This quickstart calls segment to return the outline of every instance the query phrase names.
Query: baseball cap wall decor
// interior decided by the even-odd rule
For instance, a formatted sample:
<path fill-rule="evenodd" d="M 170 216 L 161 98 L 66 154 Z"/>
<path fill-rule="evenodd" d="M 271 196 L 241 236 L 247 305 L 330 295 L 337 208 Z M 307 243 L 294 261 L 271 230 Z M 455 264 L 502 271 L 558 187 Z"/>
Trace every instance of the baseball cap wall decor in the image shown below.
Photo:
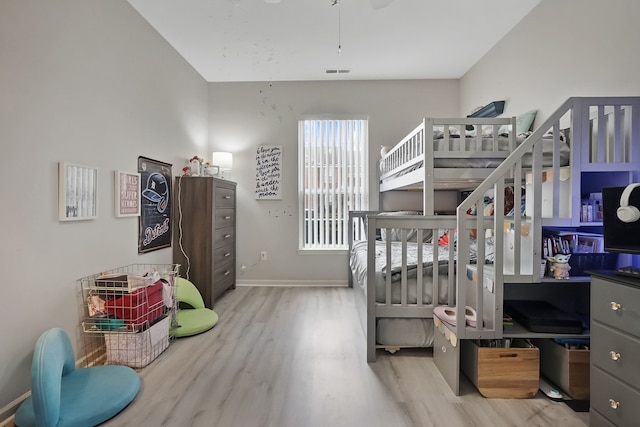
<path fill-rule="evenodd" d="M 138 253 L 144 253 L 171 246 L 171 179 L 172 173 L 171 164 L 144 157 L 138 157 L 138 170 L 141 176 L 140 182 L 141 190 L 141 214 L 139 218 L 139 228 Z"/>

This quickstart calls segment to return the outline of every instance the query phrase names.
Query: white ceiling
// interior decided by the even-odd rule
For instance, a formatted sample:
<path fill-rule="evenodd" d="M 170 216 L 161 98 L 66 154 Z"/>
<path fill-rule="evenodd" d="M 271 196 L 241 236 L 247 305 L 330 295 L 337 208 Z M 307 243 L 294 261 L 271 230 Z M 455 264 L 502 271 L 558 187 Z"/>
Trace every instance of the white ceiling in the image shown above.
<path fill-rule="evenodd" d="M 341 0 L 334 6 L 334 0 L 127 0 L 208 82 L 404 79 L 429 79 L 460 78 L 528 13 L 538 4 L 541 0 Z M 327 74 L 326 69 L 350 70 L 349 73 Z"/>

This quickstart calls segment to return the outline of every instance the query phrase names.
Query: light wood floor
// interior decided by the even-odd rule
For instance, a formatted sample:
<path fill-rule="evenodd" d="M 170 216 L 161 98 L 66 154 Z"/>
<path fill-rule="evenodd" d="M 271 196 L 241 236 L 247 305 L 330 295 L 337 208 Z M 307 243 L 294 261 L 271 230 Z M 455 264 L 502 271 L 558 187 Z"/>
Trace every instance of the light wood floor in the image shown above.
<path fill-rule="evenodd" d="M 467 381 L 462 384 L 461 397 L 452 393 L 433 364 L 431 349 L 402 350 L 393 355 L 379 351 L 376 363 L 366 364 L 364 337 L 357 317 L 352 290 L 345 288 L 289 288 L 239 287 L 224 294 L 215 308 L 221 319 L 215 328 L 201 335 L 177 340 L 150 365 L 139 371 L 143 381 L 142 391 L 127 408 L 103 426 L 191 426 L 242 427 L 265 426 L 281 427 L 438 426 L 449 427 L 488 426 L 492 427 L 513 426 L 588 426 L 588 413 L 576 413 L 563 403 L 553 402 L 542 396 L 532 399 L 485 399 Z"/>

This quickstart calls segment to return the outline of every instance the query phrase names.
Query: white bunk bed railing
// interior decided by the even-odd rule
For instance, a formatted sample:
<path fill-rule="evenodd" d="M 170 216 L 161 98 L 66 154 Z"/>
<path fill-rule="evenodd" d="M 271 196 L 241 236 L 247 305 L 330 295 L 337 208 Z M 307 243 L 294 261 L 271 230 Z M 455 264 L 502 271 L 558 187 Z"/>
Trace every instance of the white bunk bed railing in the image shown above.
<path fill-rule="evenodd" d="M 467 187 L 469 182 L 478 182 L 487 177 L 487 171 L 481 168 L 465 170 L 461 176 L 461 168 L 450 168 L 434 167 L 434 163 L 441 159 L 468 158 L 472 151 L 475 158 L 485 157 L 489 159 L 504 159 L 514 150 L 516 143 L 515 133 L 511 132 L 508 145 L 498 144 L 502 136 L 499 131 L 503 125 L 511 125 L 515 130 L 515 118 L 442 118 L 436 119 L 426 118 L 380 159 L 380 192 L 396 189 L 422 188 L 422 182 L 429 186 L 435 182 L 450 187 L 460 184 Z M 450 185 L 446 184 L 446 180 L 458 183 Z M 434 137 L 434 130 L 438 130 L 438 138 Z"/>
<path fill-rule="evenodd" d="M 477 327 L 465 326 L 464 310 L 457 310 L 455 333 L 459 339 L 502 338 L 502 304 L 504 283 L 535 283 L 540 281 L 540 269 L 543 225 L 570 226 L 581 225 L 579 217 L 581 173 L 586 172 L 626 172 L 640 169 L 640 97 L 580 97 L 570 98 L 521 144 L 457 207 L 457 225 L 456 306 L 474 305 L 478 319 Z M 477 259 L 483 259 L 485 244 L 488 238 L 493 240 L 495 263 L 505 268 L 498 268 L 485 264 L 471 265 L 469 258 L 471 238 L 469 233 L 459 230 L 477 229 Z M 570 148 L 570 178 L 569 195 L 561 187 L 561 179 L 542 180 L 547 176 L 560 177 L 561 168 L 560 155 L 561 139 L 567 137 Z M 482 208 L 477 210 L 477 216 L 467 215 L 467 211 L 475 205 L 481 206 L 487 193 L 492 191 L 494 195 L 494 216 L 485 216 Z M 514 185 L 514 216 L 504 216 L 505 197 L 504 190 L 506 185 Z M 542 218 L 543 185 L 547 185 L 544 196 L 551 205 L 551 218 Z M 543 143 L 552 141 L 552 162 L 545 161 L 543 166 Z M 531 155 L 531 166 L 523 169 L 523 158 Z M 523 194 L 522 183 L 526 183 L 526 209 L 522 206 Z M 571 201 L 567 209 L 561 209 L 566 200 Z M 542 139 L 550 131 L 554 137 Z"/>

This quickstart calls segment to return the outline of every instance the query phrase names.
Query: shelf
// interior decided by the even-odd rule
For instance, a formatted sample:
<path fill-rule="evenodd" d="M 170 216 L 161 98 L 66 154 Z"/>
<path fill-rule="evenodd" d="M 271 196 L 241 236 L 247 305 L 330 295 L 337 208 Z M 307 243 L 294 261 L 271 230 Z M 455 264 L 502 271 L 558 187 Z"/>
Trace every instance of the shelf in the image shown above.
<path fill-rule="evenodd" d="M 590 338 L 590 333 L 572 334 L 544 333 L 532 332 L 516 322 L 512 325 L 503 325 L 503 337 L 506 338 Z"/>
<path fill-rule="evenodd" d="M 567 279 L 556 279 L 552 277 L 548 277 L 544 276 L 546 277 L 541 278 L 540 283 L 554 283 L 558 284 L 569 283 L 590 283 L 591 279 L 591 276 L 571 276 Z"/>

